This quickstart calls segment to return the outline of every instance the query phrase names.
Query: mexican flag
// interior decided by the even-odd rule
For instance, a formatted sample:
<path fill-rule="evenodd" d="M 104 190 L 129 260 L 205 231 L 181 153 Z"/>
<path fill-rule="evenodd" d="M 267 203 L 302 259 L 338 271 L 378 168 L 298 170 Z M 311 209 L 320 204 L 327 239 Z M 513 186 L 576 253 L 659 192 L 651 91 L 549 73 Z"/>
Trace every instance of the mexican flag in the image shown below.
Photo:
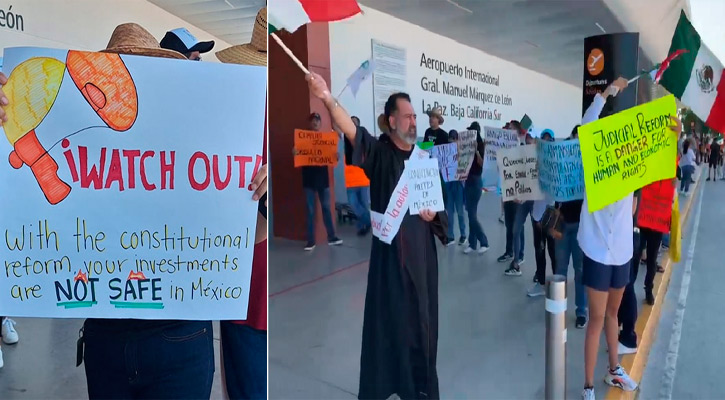
<path fill-rule="evenodd" d="M 672 39 L 669 55 L 682 49 L 687 51 L 681 53 L 677 59 L 673 60 L 663 74 L 659 83 L 678 98 L 712 129 L 721 132 L 725 132 L 725 81 L 723 77 L 724 70 L 722 64 L 713 54 L 701 40 L 700 36 L 682 11 Z"/>
<path fill-rule="evenodd" d="M 329 22 L 343 20 L 362 12 L 356 0 L 268 0 L 268 24 L 269 34 L 283 29 L 291 33 L 295 31 L 301 26 L 311 22 Z"/>

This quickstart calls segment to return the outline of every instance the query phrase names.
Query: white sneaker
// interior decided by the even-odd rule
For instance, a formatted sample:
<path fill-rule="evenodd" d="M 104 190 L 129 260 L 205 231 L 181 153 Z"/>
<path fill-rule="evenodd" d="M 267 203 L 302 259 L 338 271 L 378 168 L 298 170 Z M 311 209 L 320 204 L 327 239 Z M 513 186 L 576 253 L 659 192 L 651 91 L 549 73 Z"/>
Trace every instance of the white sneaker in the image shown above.
<path fill-rule="evenodd" d="M 477 250 L 478 254 L 482 254 L 486 253 L 489 249 L 489 247 L 482 246 Z"/>
<path fill-rule="evenodd" d="M 604 378 L 605 383 L 611 386 L 616 387 L 629 392 L 633 391 L 637 389 L 637 383 L 629 377 L 629 376 L 621 366 L 622 365 L 618 365 L 613 372 L 608 370 Z"/>
<path fill-rule="evenodd" d="M 470 247 L 466 247 L 463 251 L 464 254 L 468 254 L 474 251 L 475 250 Z"/>
<path fill-rule="evenodd" d="M 542 285 L 537 282 L 527 291 L 527 296 L 530 297 L 535 297 L 542 296 L 545 294 L 545 290 L 543 285 Z"/>
<path fill-rule="evenodd" d="M 631 348 L 624 345 L 620 342 L 618 342 L 618 355 L 634 354 L 637 352 L 637 348 Z"/>
<path fill-rule="evenodd" d="M 585 388 L 582 393 L 582 400 L 595 400 L 595 396 L 593 388 Z"/>
<path fill-rule="evenodd" d="M 18 342 L 19 338 L 18 334 L 14 327 L 16 323 L 15 321 L 9 318 L 4 318 L 0 332 L 3 342 L 7 344 L 14 344 Z"/>

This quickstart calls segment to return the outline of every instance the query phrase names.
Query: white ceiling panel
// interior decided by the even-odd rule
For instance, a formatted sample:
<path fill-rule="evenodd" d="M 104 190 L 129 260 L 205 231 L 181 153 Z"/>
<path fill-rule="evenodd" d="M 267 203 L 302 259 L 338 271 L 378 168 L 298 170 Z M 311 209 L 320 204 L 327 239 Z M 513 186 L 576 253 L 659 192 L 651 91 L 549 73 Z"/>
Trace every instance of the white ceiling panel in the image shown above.
<path fill-rule="evenodd" d="M 152 3 L 195 26 L 224 41 L 231 44 L 249 43 L 257 12 L 266 5 L 266 0 L 148 0 Z M 203 37 L 198 39 L 205 40 Z"/>

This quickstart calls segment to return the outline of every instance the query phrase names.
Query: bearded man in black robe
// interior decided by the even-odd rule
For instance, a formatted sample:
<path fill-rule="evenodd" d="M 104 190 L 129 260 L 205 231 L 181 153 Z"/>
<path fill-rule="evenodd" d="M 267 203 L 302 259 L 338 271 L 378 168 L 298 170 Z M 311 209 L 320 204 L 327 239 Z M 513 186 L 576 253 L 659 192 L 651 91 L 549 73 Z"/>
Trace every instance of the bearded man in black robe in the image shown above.
<path fill-rule="evenodd" d="M 445 212 L 436 213 L 429 210 L 422 210 L 419 215 L 412 215 L 406 211 L 399 229 L 389 245 L 373 236 L 369 268 L 363 327 L 359 399 L 386 399 L 395 393 L 402 399 L 439 399 L 439 393 L 436 367 L 438 328 L 438 265 L 435 236 L 445 243 L 447 239 L 447 220 Z M 384 122 L 387 132 L 376 139 L 361 127 L 356 127 L 348 114 L 331 95 L 326 83 L 320 75 L 313 73 L 306 77 L 311 94 L 321 99 L 330 112 L 333 121 L 354 146 L 353 163 L 361 167 L 370 180 L 371 210 L 381 214 L 385 213 L 396 186 L 403 173 L 405 161 L 412 155 L 417 138 L 416 115 L 408 94 L 400 93 L 392 94 L 385 105 Z"/>

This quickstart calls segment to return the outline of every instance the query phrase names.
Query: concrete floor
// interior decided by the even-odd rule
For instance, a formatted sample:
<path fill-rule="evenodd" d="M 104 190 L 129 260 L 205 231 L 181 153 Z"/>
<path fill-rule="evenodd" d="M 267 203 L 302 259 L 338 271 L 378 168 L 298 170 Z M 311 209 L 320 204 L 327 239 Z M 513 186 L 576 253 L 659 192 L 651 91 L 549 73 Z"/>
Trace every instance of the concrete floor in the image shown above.
<path fill-rule="evenodd" d="M 12 345 L 2 345 L 5 366 L 0 371 L 0 400 L 29 400 L 52 399 L 57 400 L 88 399 L 85 374 L 83 365 L 76 368 L 76 345 L 82 320 L 66 319 L 13 318 L 17 323 L 16 328 L 20 337 L 19 343 Z M 219 363 L 219 334 L 218 323 L 214 323 L 215 361 L 216 365 L 211 399 L 223 399 Z"/>
<path fill-rule="evenodd" d="M 698 197 L 691 210 L 691 231 L 685 231 L 682 249 L 682 259 L 675 267 L 669 289 L 666 295 L 660 322 L 642 381 L 639 399 L 721 399 L 725 397 L 722 387 L 723 354 L 725 354 L 725 343 L 722 339 L 722 334 L 725 330 L 725 315 L 720 310 L 724 295 L 725 269 L 723 265 L 723 225 L 725 221 L 725 209 L 722 201 L 725 197 L 725 182 L 701 182 L 701 208 L 698 214 Z"/>
<path fill-rule="evenodd" d="M 504 276 L 505 264 L 496 263 L 496 258 L 503 253 L 505 242 L 505 226 L 498 222 L 500 203 L 496 194 L 484 194 L 478 211 L 492 249 L 484 255 L 464 255 L 460 246 L 439 248 L 439 317 L 440 321 L 438 362 L 441 396 L 447 399 L 495 398 L 500 399 L 531 399 L 544 397 L 545 329 L 544 297 L 528 298 L 525 291 L 531 286 L 535 269 L 530 224 L 526 230 L 526 260 L 521 278 Z M 301 251 L 304 243 L 281 240 L 270 241 L 269 279 L 270 283 L 269 324 L 269 399 L 355 399 L 358 387 L 361 335 L 370 242 L 370 237 L 363 239 L 355 237 L 353 228 L 348 225 L 340 228 L 340 236 L 346 240 L 342 247 L 318 246 L 312 254 Z M 571 270 L 569 290 L 567 366 L 567 394 L 569 398 L 579 398 L 584 383 L 583 330 L 574 329 L 573 271 Z M 596 395 L 603 399 L 607 388 L 601 379 L 607 364 L 603 338 L 596 373 Z"/>

